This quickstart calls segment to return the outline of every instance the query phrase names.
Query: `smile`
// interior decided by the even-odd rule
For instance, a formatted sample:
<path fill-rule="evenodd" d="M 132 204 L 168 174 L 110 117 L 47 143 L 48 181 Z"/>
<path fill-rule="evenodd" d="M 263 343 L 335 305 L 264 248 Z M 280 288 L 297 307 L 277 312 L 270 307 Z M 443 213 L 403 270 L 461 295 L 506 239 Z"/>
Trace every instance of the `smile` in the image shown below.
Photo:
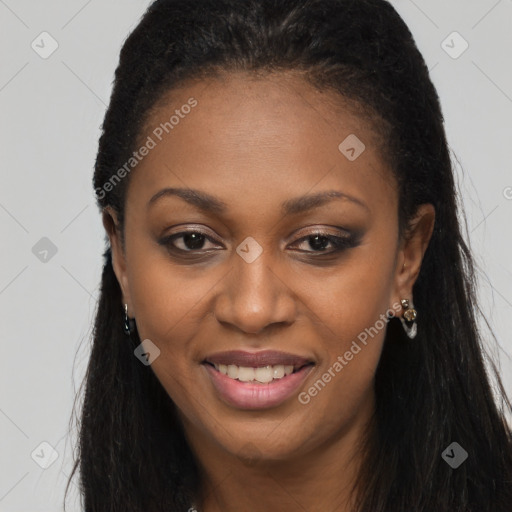
<path fill-rule="evenodd" d="M 232 379 L 238 380 L 242 382 L 258 382 L 263 384 L 278 380 L 293 373 L 294 369 L 294 365 L 271 365 L 255 368 L 243 366 L 218 364 L 213 364 L 216 370 Z"/>
<path fill-rule="evenodd" d="M 239 351 L 232 351 L 216 354 L 209 357 L 203 362 L 204 366 L 216 392 L 221 400 L 233 407 L 241 409 L 262 409 L 279 406 L 296 393 L 315 364 L 310 360 L 289 354 L 273 351 L 264 351 L 257 353 L 251 353 Z"/>

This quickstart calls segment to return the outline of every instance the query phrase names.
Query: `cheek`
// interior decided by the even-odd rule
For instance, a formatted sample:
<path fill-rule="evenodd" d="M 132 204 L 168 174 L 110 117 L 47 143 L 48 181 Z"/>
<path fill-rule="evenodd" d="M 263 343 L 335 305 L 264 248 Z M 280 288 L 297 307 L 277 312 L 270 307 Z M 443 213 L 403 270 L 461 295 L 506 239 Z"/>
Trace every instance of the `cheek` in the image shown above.
<path fill-rule="evenodd" d="M 137 328 L 141 341 L 149 339 L 159 348 L 161 354 L 151 363 L 151 368 L 168 394 L 178 407 L 192 417 L 205 407 L 197 390 L 197 345 L 194 352 L 193 340 L 201 329 L 211 321 L 208 317 L 211 312 L 210 301 L 216 286 L 223 277 L 223 272 L 205 268 L 187 268 L 171 263 L 165 252 L 140 245 L 130 253 L 129 275 L 130 291 L 136 314 Z"/>
<path fill-rule="evenodd" d="M 168 347 L 174 350 L 181 350 L 183 343 L 192 332 L 193 326 L 197 328 L 201 316 L 205 315 L 205 301 L 218 279 L 207 270 L 189 269 L 172 264 L 164 252 L 154 255 L 150 251 L 134 253 L 130 261 L 130 290 L 133 300 L 137 318 L 137 325 L 140 336 L 154 340 L 159 346 Z"/>
<path fill-rule="evenodd" d="M 395 262 L 394 246 L 381 238 L 368 242 L 365 246 L 361 246 L 328 280 L 307 282 L 305 289 L 309 290 L 309 307 L 314 311 L 317 322 L 317 331 L 323 343 L 324 360 L 318 368 L 315 376 L 312 380 L 313 385 L 306 389 L 301 403 L 317 403 L 319 407 L 327 407 L 327 402 L 337 414 L 350 416 L 357 408 L 371 388 L 376 368 L 378 364 L 388 324 L 386 314 L 390 310 L 396 314 L 396 305 L 391 304 Z"/>
<path fill-rule="evenodd" d="M 355 338 L 368 327 L 373 326 L 383 313 L 393 306 L 391 302 L 394 288 L 395 248 L 392 242 L 388 243 L 386 237 L 370 237 L 360 246 L 355 249 L 347 258 L 342 260 L 339 266 L 331 269 L 326 279 L 318 275 L 302 274 L 302 298 L 325 328 L 325 333 L 335 347 L 343 340 L 340 349 L 348 342 Z"/>
<path fill-rule="evenodd" d="M 379 362 L 388 323 L 379 317 L 386 309 L 372 315 L 372 308 L 364 309 L 352 305 L 350 313 L 330 328 L 337 333 L 337 337 L 324 338 L 324 359 L 297 398 L 302 407 L 303 429 L 310 431 L 311 442 L 320 441 L 323 437 L 351 424 L 362 412 L 372 406 L 374 375 Z M 317 425 L 321 418 L 321 427 Z"/>

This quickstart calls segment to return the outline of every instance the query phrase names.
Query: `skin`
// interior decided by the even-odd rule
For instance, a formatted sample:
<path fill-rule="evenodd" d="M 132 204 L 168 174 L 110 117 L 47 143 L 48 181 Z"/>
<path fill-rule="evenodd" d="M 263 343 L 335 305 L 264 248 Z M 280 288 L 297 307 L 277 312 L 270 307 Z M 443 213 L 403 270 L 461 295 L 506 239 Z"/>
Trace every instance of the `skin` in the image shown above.
<path fill-rule="evenodd" d="M 421 205 L 405 239 L 398 238 L 398 196 L 394 178 L 381 157 L 372 128 L 343 104 L 335 93 L 315 90 L 298 75 L 280 73 L 256 79 L 241 73 L 190 83 L 170 92 L 166 102 L 152 112 L 143 139 L 193 96 L 199 103 L 139 164 L 130 174 L 125 216 L 125 249 L 123 253 L 115 211 L 106 209 L 103 220 L 112 245 L 114 267 L 130 317 L 135 317 L 141 340 L 150 339 L 162 351 L 150 366 L 178 408 L 188 440 L 203 472 L 203 491 L 197 507 L 205 512 L 318 510 L 349 511 L 352 503 L 349 490 L 362 457 L 357 445 L 374 408 L 373 380 L 386 333 L 383 327 L 309 403 L 301 404 L 295 395 L 281 405 L 260 411 L 239 410 L 220 400 L 202 363 L 207 354 L 227 350 L 282 350 L 311 358 L 316 363 L 299 392 L 306 391 L 348 350 L 356 338 L 403 298 L 413 299 L 412 289 L 433 229 L 435 213 L 432 205 Z M 148 208 L 149 198 L 165 187 L 192 187 L 216 196 L 227 204 L 227 213 L 204 213 L 178 196 L 161 198 Z M 325 190 L 337 190 L 361 200 L 365 207 L 347 199 L 337 199 L 303 213 L 282 215 L 281 202 Z M 204 256 L 176 255 L 157 242 L 165 236 L 189 230 L 197 229 L 214 239 L 194 250 Z M 319 228 L 334 236 L 359 230 L 362 235 L 358 245 L 327 256 L 309 242 Z M 367 147 L 355 161 L 349 161 L 337 147 L 350 134 L 355 134 Z M 248 235 L 254 238 L 264 251 L 254 262 L 246 263 L 235 250 Z M 182 250 L 191 250 L 182 237 L 173 242 Z M 334 249 L 330 242 L 323 252 Z"/>

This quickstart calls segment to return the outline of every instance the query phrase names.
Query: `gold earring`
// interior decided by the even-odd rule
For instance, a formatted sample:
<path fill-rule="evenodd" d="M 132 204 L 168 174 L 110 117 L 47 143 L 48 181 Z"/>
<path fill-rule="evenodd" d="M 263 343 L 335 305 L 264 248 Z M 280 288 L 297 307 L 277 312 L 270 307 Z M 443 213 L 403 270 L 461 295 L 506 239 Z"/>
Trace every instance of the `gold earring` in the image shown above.
<path fill-rule="evenodd" d="M 417 332 L 417 325 L 415 321 L 417 317 L 417 311 L 412 305 L 411 307 L 408 299 L 402 299 L 401 302 L 402 307 L 405 311 L 403 315 L 400 319 L 404 329 L 408 337 L 412 339 L 416 336 Z M 412 322 L 412 325 L 408 326 L 406 322 Z"/>

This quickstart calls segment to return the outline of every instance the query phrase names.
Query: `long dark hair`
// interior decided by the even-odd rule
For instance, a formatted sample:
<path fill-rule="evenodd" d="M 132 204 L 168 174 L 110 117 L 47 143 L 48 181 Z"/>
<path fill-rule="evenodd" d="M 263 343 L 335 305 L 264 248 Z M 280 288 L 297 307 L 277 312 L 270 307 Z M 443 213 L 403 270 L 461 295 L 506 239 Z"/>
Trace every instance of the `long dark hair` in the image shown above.
<path fill-rule="evenodd" d="M 376 402 L 374 428 L 364 444 L 365 462 L 358 477 L 358 512 L 440 512 L 447 511 L 502 512 L 512 507 L 512 435 L 504 413 L 512 409 L 492 360 L 487 361 L 493 375 L 487 374 L 484 346 L 476 319 L 481 313 L 476 298 L 475 267 L 461 226 L 452 166 L 439 99 L 423 59 L 408 28 L 392 6 L 385 0 L 156 0 L 123 45 L 99 145 L 93 181 L 100 210 L 110 205 L 117 213 L 122 231 L 128 175 L 113 187 L 104 186 L 133 154 L 150 112 L 165 93 L 187 79 L 206 77 L 227 71 L 277 72 L 296 69 L 314 86 L 335 91 L 379 130 L 382 156 L 392 168 L 399 187 L 399 217 L 401 235 L 419 204 L 432 203 L 437 211 L 434 231 L 413 291 L 415 306 L 420 313 L 418 334 L 414 341 L 406 340 L 397 318 L 390 321 L 375 380 Z M 198 489 L 199 471 L 186 441 L 173 403 L 149 367 L 141 364 L 132 351 L 140 342 L 136 329 L 129 343 L 122 329 L 123 315 L 121 291 L 112 267 L 111 252 L 107 242 L 90 359 L 86 375 L 76 460 L 70 480 L 78 467 L 85 512 L 187 511 Z M 440 455 L 454 441 L 468 452 L 468 459 L 455 470 Z"/>

